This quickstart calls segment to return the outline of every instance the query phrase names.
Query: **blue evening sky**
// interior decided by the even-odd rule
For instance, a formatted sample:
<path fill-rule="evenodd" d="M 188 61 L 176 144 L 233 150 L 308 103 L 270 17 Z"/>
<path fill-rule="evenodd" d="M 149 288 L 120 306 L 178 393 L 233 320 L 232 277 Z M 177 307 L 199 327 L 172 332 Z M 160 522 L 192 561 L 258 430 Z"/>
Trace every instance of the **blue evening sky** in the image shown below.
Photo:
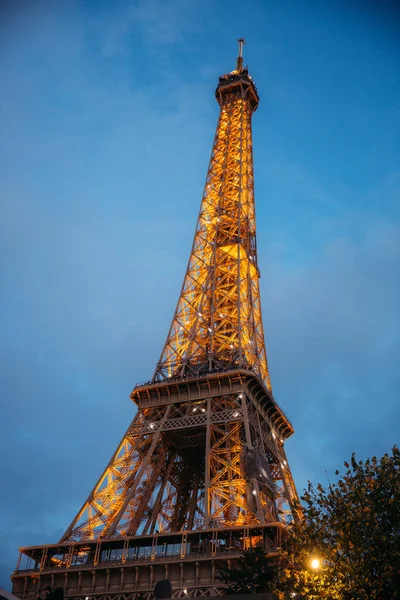
<path fill-rule="evenodd" d="M 57 542 L 87 495 L 136 412 L 128 396 L 136 382 L 150 379 L 170 324 L 190 249 L 218 113 L 213 94 L 219 75 L 235 67 L 236 37 L 246 37 L 245 57 L 262 99 L 253 120 L 259 258 L 264 324 L 274 395 L 297 429 L 286 448 L 299 491 L 309 479 L 324 483 L 353 451 L 360 457 L 382 454 L 399 441 L 400 169 L 400 17 L 391 2 L 316 0 L 204 0 L 38 1 L 6 0 L 0 10 L 0 137 L 1 376 L 2 416 L 0 424 L 0 585 L 6 586 L 20 546 Z"/>

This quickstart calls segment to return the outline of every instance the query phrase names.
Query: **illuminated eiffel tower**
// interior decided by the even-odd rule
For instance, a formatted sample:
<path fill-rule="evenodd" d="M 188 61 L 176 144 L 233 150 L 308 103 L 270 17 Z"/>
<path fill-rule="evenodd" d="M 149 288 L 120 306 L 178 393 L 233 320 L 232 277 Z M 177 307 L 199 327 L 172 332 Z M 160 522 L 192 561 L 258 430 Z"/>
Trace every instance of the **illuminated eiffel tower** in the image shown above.
<path fill-rule="evenodd" d="M 142 594 L 150 598 L 156 580 L 170 578 L 175 597 L 220 595 L 224 589 L 218 578 L 219 567 L 238 558 L 244 549 L 261 544 L 273 560 L 278 560 L 288 522 L 293 518 L 297 496 L 284 449 L 284 440 L 294 432 L 291 424 L 273 398 L 266 356 L 261 313 L 256 243 L 251 120 L 259 102 L 257 89 L 242 61 L 243 40 L 239 40 L 239 52 L 236 69 L 220 77 L 216 92 L 220 112 L 191 254 L 173 320 L 152 380 L 135 388 L 130 396 L 139 409 L 112 458 L 68 529 L 57 544 L 23 549 L 13 578 L 13 592 L 21 598 L 31 598 L 47 585 L 64 587 L 66 596 L 84 600 L 134 600 Z"/>

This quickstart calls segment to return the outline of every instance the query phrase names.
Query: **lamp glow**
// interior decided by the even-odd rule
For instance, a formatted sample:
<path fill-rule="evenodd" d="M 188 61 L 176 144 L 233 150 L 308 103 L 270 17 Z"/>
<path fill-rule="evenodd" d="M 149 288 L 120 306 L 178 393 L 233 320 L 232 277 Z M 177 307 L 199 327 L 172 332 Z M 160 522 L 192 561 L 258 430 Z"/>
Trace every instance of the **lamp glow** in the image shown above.
<path fill-rule="evenodd" d="M 321 565 L 321 562 L 319 558 L 312 558 L 311 561 L 311 568 L 315 570 L 316 570 L 320 569 Z"/>

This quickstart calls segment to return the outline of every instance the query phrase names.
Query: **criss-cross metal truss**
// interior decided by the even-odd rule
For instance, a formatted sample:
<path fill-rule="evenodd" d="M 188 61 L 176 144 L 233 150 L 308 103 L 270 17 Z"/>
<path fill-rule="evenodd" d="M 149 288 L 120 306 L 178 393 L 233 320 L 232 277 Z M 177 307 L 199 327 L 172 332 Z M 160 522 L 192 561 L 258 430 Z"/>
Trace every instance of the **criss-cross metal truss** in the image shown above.
<path fill-rule="evenodd" d="M 237 69 L 220 78 L 216 92 L 220 113 L 192 250 L 182 289 L 169 333 L 152 381 L 135 387 L 131 395 L 138 408 L 136 415 L 106 468 L 58 544 L 24 549 L 21 553 L 34 565 L 32 573 L 23 566 L 12 575 L 17 596 L 33 600 L 35 593 L 46 585 L 63 585 L 70 598 L 86 598 L 95 593 L 97 600 L 136 600 L 150 595 L 156 577 L 170 577 L 174 588 L 174 597 L 221 595 L 223 590 L 217 576 L 216 563 L 238 558 L 244 549 L 260 543 L 273 560 L 277 559 L 287 523 L 297 516 L 297 494 L 284 449 L 284 440 L 294 432 L 292 426 L 273 398 L 267 363 L 261 314 L 256 246 L 251 120 L 258 103 L 257 89 L 243 64 L 241 39 Z"/>
<path fill-rule="evenodd" d="M 255 377 L 247 371 L 239 379 L 236 372 L 223 372 L 219 376 L 218 390 L 209 390 L 207 379 L 185 382 L 193 401 L 182 400 L 177 390 L 169 389 L 170 404 L 155 405 L 155 394 L 159 394 L 158 386 L 137 388 L 132 394 L 133 398 L 141 407 L 107 467 L 61 541 L 78 541 L 171 532 L 175 531 L 244 526 L 291 520 L 297 498 L 283 446 L 283 439 L 291 433 L 291 428 L 283 414 L 260 384 L 256 395 L 250 383 Z M 151 406 L 147 407 L 144 398 L 150 396 Z M 260 392 L 265 394 L 264 401 L 256 397 Z"/>
<path fill-rule="evenodd" d="M 258 104 L 257 90 L 247 71 L 238 65 L 236 70 L 220 78 L 216 96 L 221 108 L 192 249 L 181 292 L 166 342 L 154 375 L 154 381 L 240 367 L 253 370 L 269 390 L 271 390 L 262 325 L 256 245 L 251 117 Z"/>

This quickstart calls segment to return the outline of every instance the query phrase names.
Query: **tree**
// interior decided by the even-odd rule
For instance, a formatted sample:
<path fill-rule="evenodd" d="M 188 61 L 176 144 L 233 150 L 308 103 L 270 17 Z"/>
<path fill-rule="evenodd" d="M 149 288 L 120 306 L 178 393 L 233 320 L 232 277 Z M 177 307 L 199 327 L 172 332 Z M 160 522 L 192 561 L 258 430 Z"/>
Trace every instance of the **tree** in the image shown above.
<path fill-rule="evenodd" d="M 236 567 L 229 568 L 225 567 L 221 568 L 218 578 L 227 585 L 226 590 L 227 594 L 249 594 L 265 592 L 271 592 L 274 585 L 274 581 L 276 569 L 267 558 L 265 551 L 261 547 L 256 547 L 244 551 L 238 562 Z"/>
<path fill-rule="evenodd" d="M 296 594 L 305 596 L 309 600 L 323 597 L 335 600 L 386 600 L 400 598 L 400 450 L 395 446 L 390 454 L 385 454 L 379 461 L 376 457 L 358 462 L 353 453 L 350 463 L 344 463 L 347 470 L 342 477 L 336 470 L 337 481 L 325 488 L 319 483 L 315 489 L 311 483 L 302 498 L 304 518 L 293 524 L 289 538 L 288 563 L 282 574 L 280 586 L 288 598 Z M 313 570 L 310 566 L 311 559 L 317 555 L 321 562 L 321 569 Z"/>

